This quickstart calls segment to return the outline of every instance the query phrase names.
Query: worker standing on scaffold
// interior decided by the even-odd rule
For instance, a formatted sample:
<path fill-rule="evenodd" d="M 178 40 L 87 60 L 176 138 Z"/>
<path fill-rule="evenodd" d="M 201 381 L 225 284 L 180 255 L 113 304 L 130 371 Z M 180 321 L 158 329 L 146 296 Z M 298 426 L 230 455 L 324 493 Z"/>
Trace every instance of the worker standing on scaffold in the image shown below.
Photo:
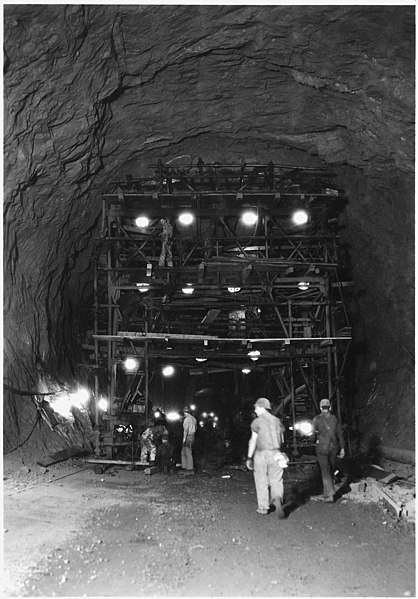
<path fill-rule="evenodd" d="M 165 266 L 166 262 L 168 267 L 173 267 L 172 248 L 172 244 L 173 228 L 171 224 L 168 219 L 160 219 L 160 223 L 162 226 L 162 231 L 160 235 L 161 236 L 162 244 L 161 251 L 159 259 L 159 266 Z"/>

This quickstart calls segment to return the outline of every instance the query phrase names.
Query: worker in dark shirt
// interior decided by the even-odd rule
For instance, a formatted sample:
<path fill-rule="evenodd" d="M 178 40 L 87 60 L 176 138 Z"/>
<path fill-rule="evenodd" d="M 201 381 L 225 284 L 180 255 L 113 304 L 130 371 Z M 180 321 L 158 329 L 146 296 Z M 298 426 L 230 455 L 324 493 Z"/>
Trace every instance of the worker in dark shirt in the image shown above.
<path fill-rule="evenodd" d="M 171 469 L 174 465 L 173 456 L 173 447 L 171 443 L 169 443 L 169 437 L 167 432 L 162 435 L 161 443 L 157 447 L 156 453 L 155 466 L 157 467 L 166 474 L 170 474 Z"/>
<path fill-rule="evenodd" d="M 345 457 L 344 441 L 341 424 L 336 416 L 330 413 L 331 407 L 329 399 L 321 399 L 320 404 L 321 414 L 316 416 L 313 421 L 314 429 L 316 437 L 316 453 L 320 467 L 323 485 L 324 499 L 328 502 L 335 502 L 335 490 L 333 477 L 337 455 L 340 459 Z"/>

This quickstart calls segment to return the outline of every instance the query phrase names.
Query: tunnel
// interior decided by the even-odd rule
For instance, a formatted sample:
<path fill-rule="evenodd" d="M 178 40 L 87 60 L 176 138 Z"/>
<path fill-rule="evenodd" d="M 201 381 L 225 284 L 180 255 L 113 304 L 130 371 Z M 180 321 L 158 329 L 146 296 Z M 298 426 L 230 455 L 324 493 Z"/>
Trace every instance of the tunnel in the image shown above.
<path fill-rule="evenodd" d="M 5 4 L 3 10 L 4 51 L 3 276 L 3 452 L 7 510 L 5 536 L 10 595 L 174 596 L 389 595 L 412 595 L 413 540 L 400 516 L 414 512 L 415 416 L 415 7 L 391 5 Z M 257 507 L 247 457 L 256 401 L 262 398 L 284 425 L 284 449 L 290 462 L 284 482 L 290 517 L 277 528 Z M 375 494 L 386 506 L 381 514 L 341 496 L 335 505 L 317 504 L 315 445 L 311 425 L 325 398 L 342 426 L 347 464 L 361 468 L 351 480 L 350 498 Z M 182 435 L 182 419 L 190 412 L 196 417 L 195 477 L 153 475 L 153 456 L 143 457 L 141 437 L 149 426 L 166 425 L 171 442 Z M 400 478 L 410 493 L 401 508 L 383 485 Z M 172 468 L 182 465 L 179 450 Z"/>
<path fill-rule="evenodd" d="M 245 205 L 254 165 L 272 165 L 278 177 L 267 213 L 287 178 L 301 196 L 312 191 L 341 194 L 345 204 L 334 219 L 339 248 L 339 272 L 350 339 L 343 352 L 344 367 L 340 382 L 345 405 L 343 416 L 360 439 L 399 454 L 414 451 L 414 119 L 414 14 L 412 7 L 182 6 L 4 6 L 5 69 L 4 178 L 4 452 L 22 446 L 57 451 L 76 443 L 91 450 L 95 431 L 95 360 L 85 347 L 94 346 L 95 288 L 100 238 L 103 234 L 103 197 L 109 193 L 134 198 L 136 180 L 143 185 L 159 176 L 175 178 L 176 169 L 189 174 L 202 163 L 206 172 L 217 165 L 241 169 L 247 179 L 243 194 L 235 177 L 230 192 Z M 209 361 L 203 378 L 193 377 L 182 368 L 181 398 L 173 399 L 174 409 L 180 409 L 205 387 L 227 401 L 239 402 L 236 372 L 209 374 Z M 70 393 L 86 385 L 92 397 L 88 417 L 50 418 L 46 414 L 60 393 Z M 248 392 L 253 400 L 259 389 L 273 399 L 285 396 L 285 389 L 264 382 Z M 153 406 L 161 408 L 161 391 L 154 391 Z M 218 198 L 228 191 L 220 184 Z M 151 197 L 153 190 L 140 189 Z"/>

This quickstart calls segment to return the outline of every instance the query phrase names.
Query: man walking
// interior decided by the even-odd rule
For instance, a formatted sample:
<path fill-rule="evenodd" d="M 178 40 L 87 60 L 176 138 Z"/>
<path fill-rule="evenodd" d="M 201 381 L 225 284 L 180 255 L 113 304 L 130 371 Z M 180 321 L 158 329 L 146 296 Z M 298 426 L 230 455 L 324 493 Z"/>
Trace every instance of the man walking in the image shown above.
<path fill-rule="evenodd" d="M 284 518 L 283 503 L 283 464 L 280 460 L 284 457 L 279 451 L 283 441 L 284 427 L 280 419 L 270 413 L 271 407 L 270 401 L 266 398 L 262 397 L 255 402 L 254 409 L 257 416 L 251 423 L 251 436 L 248 447 L 247 468 L 254 471 L 254 478 L 258 505 L 257 512 L 264 515 L 269 513 L 271 504 L 275 506 L 279 518 Z"/>
<path fill-rule="evenodd" d="M 320 401 L 320 406 L 321 414 L 316 416 L 313 421 L 314 429 L 316 437 L 316 453 L 320 467 L 323 485 L 324 500 L 331 503 L 335 501 L 335 489 L 333 477 L 337 455 L 341 458 L 345 457 L 344 441 L 341 424 L 336 416 L 330 413 L 331 407 L 329 399 L 325 398 Z"/>
<path fill-rule="evenodd" d="M 185 417 L 183 423 L 183 442 L 181 454 L 182 473 L 187 475 L 194 474 L 194 467 L 192 450 L 195 440 L 195 435 L 197 427 L 197 419 L 192 415 L 191 410 L 187 405 L 183 410 Z"/>

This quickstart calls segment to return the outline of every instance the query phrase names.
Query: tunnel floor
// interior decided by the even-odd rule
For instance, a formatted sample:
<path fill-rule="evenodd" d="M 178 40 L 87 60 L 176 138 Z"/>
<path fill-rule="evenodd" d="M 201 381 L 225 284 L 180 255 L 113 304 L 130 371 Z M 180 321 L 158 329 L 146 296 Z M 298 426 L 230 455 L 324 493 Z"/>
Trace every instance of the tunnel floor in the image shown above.
<path fill-rule="evenodd" d="M 316 474 L 312 468 L 289 467 L 285 475 L 285 500 L 287 504 L 287 519 L 280 520 L 272 513 L 267 516 L 257 514 L 252 473 L 235 467 L 203 468 L 194 476 L 184 477 L 178 473 L 147 475 L 140 471 L 112 468 L 98 475 L 83 460 L 66 466 L 55 464 L 44 476 L 47 480 L 26 482 L 8 475 L 4 483 L 4 596 L 217 596 L 415 596 L 415 532 L 413 524 L 401 521 L 377 503 L 360 504 L 344 493 L 334 505 L 322 502 Z"/>

